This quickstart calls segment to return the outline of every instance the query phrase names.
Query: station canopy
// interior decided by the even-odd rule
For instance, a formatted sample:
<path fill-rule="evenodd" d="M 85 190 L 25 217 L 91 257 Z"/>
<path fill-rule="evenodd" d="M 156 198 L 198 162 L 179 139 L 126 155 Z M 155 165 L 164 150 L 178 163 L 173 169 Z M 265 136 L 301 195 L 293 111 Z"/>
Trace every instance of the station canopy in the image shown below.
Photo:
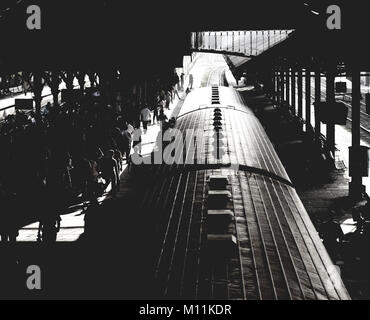
<path fill-rule="evenodd" d="M 280 1 L 262 0 L 256 1 L 232 0 L 221 4 L 210 0 L 181 2 L 159 1 L 61 0 L 0 0 L 0 37 L 2 44 L 0 55 L 0 68 L 32 69 L 36 67 L 48 68 L 69 67 L 79 68 L 117 66 L 131 69 L 161 67 L 166 64 L 179 64 L 183 55 L 190 53 L 190 32 L 203 31 L 241 30 L 250 31 L 283 30 L 304 30 L 311 43 L 318 47 L 322 43 L 316 39 L 317 34 L 325 31 L 326 7 L 332 3 L 327 0 L 284 0 Z M 355 5 L 345 0 L 338 0 L 343 12 L 343 25 L 348 40 L 355 39 L 354 31 L 366 30 L 367 26 L 361 27 L 367 20 L 367 12 L 362 4 Z M 42 29 L 30 31 L 26 27 L 26 10 L 29 5 L 39 5 L 42 11 Z M 261 54 L 260 45 L 252 50 L 252 55 Z M 349 50 L 354 42 L 341 44 Z M 323 29 L 310 33 L 318 24 Z"/>

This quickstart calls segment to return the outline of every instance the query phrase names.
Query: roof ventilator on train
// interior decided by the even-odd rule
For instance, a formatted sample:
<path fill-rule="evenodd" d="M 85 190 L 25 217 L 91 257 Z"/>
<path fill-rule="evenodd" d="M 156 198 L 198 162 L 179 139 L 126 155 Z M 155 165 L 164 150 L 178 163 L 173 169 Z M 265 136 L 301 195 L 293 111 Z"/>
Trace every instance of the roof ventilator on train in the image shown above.
<path fill-rule="evenodd" d="M 222 113 L 220 108 L 215 108 L 214 111 L 213 123 L 214 129 L 215 131 L 219 131 L 222 130 Z"/>
<path fill-rule="evenodd" d="M 228 208 L 228 204 L 231 198 L 231 193 L 227 190 L 227 186 L 229 183 L 228 177 L 223 175 L 212 175 L 209 177 L 208 184 L 209 188 L 207 202 L 208 209 L 207 214 L 207 224 L 208 236 L 207 234 L 208 247 L 210 250 L 218 255 L 223 252 L 222 256 L 230 254 L 237 243 L 236 238 L 233 234 L 228 232 L 230 224 L 234 218 L 234 212 Z"/>
<path fill-rule="evenodd" d="M 219 98 L 219 88 L 217 86 L 213 86 L 212 89 L 212 100 L 211 98 L 212 104 L 218 104 L 220 103 Z"/>
<path fill-rule="evenodd" d="M 214 110 L 213 125 L 215 133 L 214 135 L 215 143 L 214 145 L 216 149 L 216 156 L 217 160 L 223 159 L 222 158 L 223 153 L 224 155 L 224 150 L 220 149 L 224 149 L 224 145 L 222 141 L 223 137 L 222 131 L 221 133 L 222 127 L 222 112 L 220 108 L 215 108 Z"/>

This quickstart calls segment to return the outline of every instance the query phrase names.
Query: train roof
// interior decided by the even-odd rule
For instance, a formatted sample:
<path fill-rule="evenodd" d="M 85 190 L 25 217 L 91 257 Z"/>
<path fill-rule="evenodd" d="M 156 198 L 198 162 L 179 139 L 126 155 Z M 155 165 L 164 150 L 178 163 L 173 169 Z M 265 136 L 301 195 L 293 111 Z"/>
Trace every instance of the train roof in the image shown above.
<path fill-rule="evenodd" d="M 272 299 L 294 300 L 307 299 L 330 300 L 351 299 L 336 268 L 331 261 L 311 221 L 262 126 L 249 108 L 245 106 L 235 90 L 220 88 L 219 95 L 221 103 L 209 103 L 210 95 L 217 96 L 215 88 L 204 88 L 194 92 L 193 97 L 189 96 L 188 105 L 178 117 L 176 128 L 182 132 L 195 128 L 202 133 L 192 138 L 200 150 L 195 157 L 197 161 L 193 165 L 179 164 L 157 166 L 141 206 L 147 216 L 151 216 L 154 222 L 153 228 L 157 230 L 158 259 L 154 270 L 160 295 L 167 298 L 196 299 Z M 223 134 L 219 138 L 220 157 L 216 157 L 210 149 L 216 131 Z M 214 109 L 218 109 L 217 114 L 222 116 L 222 130 L 214 130 Z M 198 107 L 203 103 L 207 105 L 203 108 Z M 226 96 L 232 97 L 228 102 Z"/>
<path fill-rule="evenodd" d="M 177 119 L 177 128 L 185 134 L 189 130 L 195 130 L 194 135 L 197 140 L 198 154 L 193 155 L 198 157 L 197 162 L 204 164 L 209 168 L 215 166 L 231 167 L 252 172 L 257 172 L 283 180 L 287 183 L 291 183 L 285 169 L 281 163 L 276 152 L 263 127 L 251 109 L 247 107 L 241 95 L 235 89 L 226 87 L 208 87 L 198 89 L 190 94 L 181 110 Z M 219 132 L 219 144 L 215 146 L 215 132 L 214 128 L 215 110 L 221 115 L 221 129 Z M 219 98 L 212 104 L 211 90 L 219 93 L 212 93 Z M 219 160 L 215 154 L 215 148 L 219 148 Z"/>

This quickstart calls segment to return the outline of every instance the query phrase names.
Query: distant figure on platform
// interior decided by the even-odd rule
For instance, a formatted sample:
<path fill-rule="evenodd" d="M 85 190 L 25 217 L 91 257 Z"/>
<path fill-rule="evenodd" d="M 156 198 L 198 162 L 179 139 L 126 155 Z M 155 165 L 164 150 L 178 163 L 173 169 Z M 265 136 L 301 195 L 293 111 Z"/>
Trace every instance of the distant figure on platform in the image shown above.
<path fill-rule="evenodd" d="M 153 113 L 153 123 L 155 123 L 159 122 L 159 115 L 161 108 L 161 107 L 160 100 L 154 108 Z"/>
<path fill-rule="evenodd" d="M 60 231 L 60 225 L 61 219 L 59 215 L 57 214 L 53 214 L 49 212 L 44 214 L 39 223 L 38 234 L 38 240 L 39 242 L 50 243 L 56 242 L 58 232 Z"/>
<path fill-rule="evenodd" d="M 191 74 L 189 74 L 189 87 L 191 91 L 193 88 L 193 80 L 194 82 L 193 75 Z"/>
<path fill-rule="evenodd" d="M 123 134 L 122 132 L 123 140 L 122 138 L 123 143 L 122 156 L 126 158 L 126 163 L 129 164 L 130 162 L 130 155 L 131 151 L 132 139 L 133 132 L 137 131 L 135 129 L 131 134 L 130 129 L 127 124 L 124 124 L 123 129 Z"/>
<path fill-rule="evenodd" d="M 165 105 L 168 110 L 169 110 L 169 108 L 171 101 L 171 95 L 170 91 L 166 91 L 166 97 L 165 99 L 166 103 Z"/>
<path fill-rule="evenodd" d="M 100 166 L 102 174 L 102 177 L 105 181 L 104 189 L 106 189 L 107 188 L 110 183 L 112 187 L 112 192 L 115 193 L 118 191 L 119 187 L 119 167 L 116 160 L 114 159 L 115 154 L 114 150 L 108 150 L 105 155 L 100 161 Z"/>
<path fill-rule="evenodd" d="M 142 132 L 140 128 L 138 129 L 136 129 L 133 134 L 133 149 L 136 150 L 139 155 L 141 155 L 142 149 L 141 150 L 142 138 Z"/>
<path fill-rule="evenodd" d="M 119 170 L 120 173 L 122 170 L 122 159 L 123 159 L 121 151 L 120 151 L 117 149 L 115 149 L 114 152 L 114 158 L 117 162 Z"/>
<path fill-rule="evenodd" d="M 338 253 L 339 245 L 342 241 L 344 236 L 343 232 L 339 224 L 329 219 L 329 220 L 326 221 L 321 225 L 319 234 L 322 239 L 323 239 L 323 243 L 331 257 L 334 259 L 337 253 Z"/>
<path fill-rule="evenodd" d="M 142 124 L 143 124 L 144 132 L 145 133 L 147 132 L 148 124 L 152 123 L 151 122 L 151 111 L 146 107 L 144 107 L 141 111 L 140 116 Z"/>
<path fill-rule="evenodd" d="M 2 205 L 2 209 L 0 213 L 0 237 L 1 242 L 5 243 L 10 242 L 15 242 L 18 235 L 18 230 L 16 226 L 16 222 L 14 218 L 16 213 L 14 206 L 16 205 L 14 201 L 11 197 L 4 194 L 0 199 Z"/>
<path fill-rule="evenodd" d="M 184 73 L 181 73 L 180 78 L 180 90 L 183 91 L 184 89 Z"/>
<path fill-rule="evenodd" d="M 174 98 L 176 95 L 178 99 L 181 100 L 182 100 L 180 96 L 179 95 L 178 91 L 176 87 L 176 86 L 177 85 L 173 86 L 172 90 Z"/>
<path fill-rule="evenodd" d="M 160 111 L 159 120 L 161 124 L 162 133 L 163 132 L 167 129 L 167 126 L 168 118 L 164 112 L 164 111 L 162 108 Z"/>

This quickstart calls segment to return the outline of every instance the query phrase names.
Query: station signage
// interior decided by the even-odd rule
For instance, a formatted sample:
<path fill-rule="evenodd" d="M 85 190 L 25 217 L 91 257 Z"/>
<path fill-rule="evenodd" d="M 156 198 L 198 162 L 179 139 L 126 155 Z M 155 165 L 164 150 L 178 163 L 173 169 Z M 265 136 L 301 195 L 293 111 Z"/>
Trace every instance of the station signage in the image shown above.
<path fill-rule="evenodd" d="M 34 100 L 32 99 L 15 99 L 15 109 L 18 110 L 33 110 L 34 104 Z"/>

